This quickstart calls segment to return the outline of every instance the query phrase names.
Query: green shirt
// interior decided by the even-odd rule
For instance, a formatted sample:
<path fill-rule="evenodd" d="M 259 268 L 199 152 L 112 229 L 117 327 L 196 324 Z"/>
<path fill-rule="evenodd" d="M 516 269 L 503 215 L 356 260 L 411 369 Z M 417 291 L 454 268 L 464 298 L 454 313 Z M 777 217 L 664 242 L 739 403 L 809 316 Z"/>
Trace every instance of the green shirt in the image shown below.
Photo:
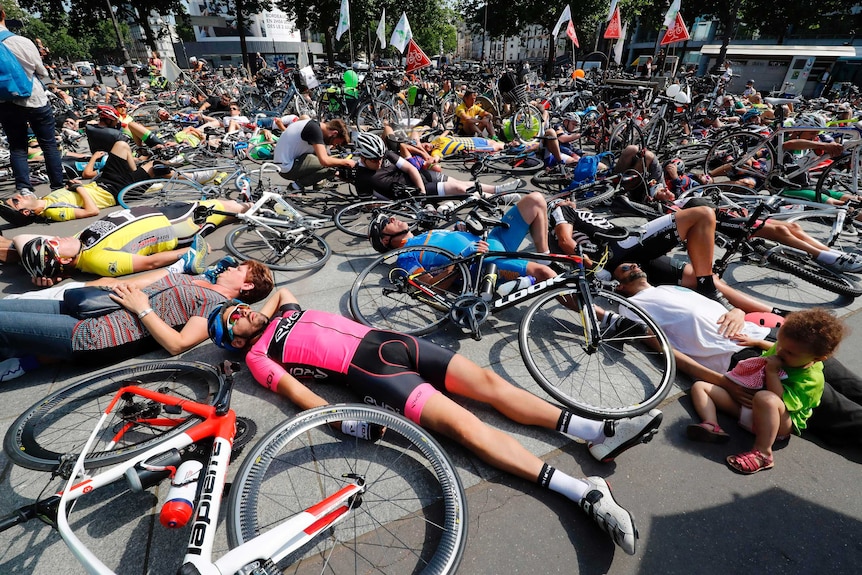
<path fill-rule="evenodd" d="M 788 375 L 782 382 L 784 392 L 782 398 L 790 415 L 793 426 L 793 432 L 798 435 L 806 428 L 808 419 L 812 414 L 812 409 L 820 404 L 825 382 L 823 371 L 823 363 L 818 361 L 806 367 L 795 367 L 781 366 Z M 768 350 L 764 351 L 762 355 L 766 357 L 774 355 L 776 351 L 776 344 Z"/>

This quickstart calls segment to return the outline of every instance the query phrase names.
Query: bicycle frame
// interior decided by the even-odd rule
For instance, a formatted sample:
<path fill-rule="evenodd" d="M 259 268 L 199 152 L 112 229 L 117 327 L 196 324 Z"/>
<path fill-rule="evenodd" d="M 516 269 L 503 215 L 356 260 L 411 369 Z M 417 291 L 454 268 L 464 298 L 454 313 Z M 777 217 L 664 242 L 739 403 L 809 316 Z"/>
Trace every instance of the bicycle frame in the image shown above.
<path fill-rule="evenodd" d="M 364 492 L 363 480 L 357 477 L 340 490 L 270 530 L 230 551 L 214 562 L 212 556 L 216 527 L 229 464 L 237 414 L 228 407 L 230 386 L 228 381 L 227 389 L 215 405 L 207 405 L 133 386 L 121 388 L 104 412 L 78 458 L 58 502 L 57 528 L 68 547 L 89 573 L 108 575 L 114 573 L 84 546 L 68 525 L 67 510 L 70 503 L 120 479 L 137 465 L 173 449 L 182 449 L 203 439 L 213 438 L 213 447 L 200 474 L 193 523 L 183 564 L 193 566 L 200 573 L 236 573 L 259 558 L 268 558 L 278 561 L 349 516 L 355 499 Z M 187 431 L 164 442 L 135 457 L 92 476 L 85 472 L 84 461 L 102 427 L 123 394 L 133 394 L 202 417 L 203 421 Z"/>

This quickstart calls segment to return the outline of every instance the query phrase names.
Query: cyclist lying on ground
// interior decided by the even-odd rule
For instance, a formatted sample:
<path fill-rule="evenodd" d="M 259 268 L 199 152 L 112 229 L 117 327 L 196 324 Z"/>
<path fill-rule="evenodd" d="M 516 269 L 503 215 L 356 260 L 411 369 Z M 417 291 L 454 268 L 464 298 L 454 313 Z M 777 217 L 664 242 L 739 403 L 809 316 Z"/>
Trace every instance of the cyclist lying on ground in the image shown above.
<path fill-rule="evenodd" d="M 210 338 L 224 349 L 247 350 L 246 360 L 253 376 L 261 385 L 284 396 L 302 410 L 325 405 L 327 401 L 297 378 L 303 373 L 315 373 L 314 381 L 341 381 L 366 402 L 397 411 L 418 424 L 455 440 L 492 466 L 557 492 L 578 504 L 629 554 L 634 554 L 638 535 L 632 515 L 616 503 L 605 481 L 597 477 L 576 479 L 540 461 L 512 437 L 488 426 L 448 397 L 452 394 L 488 403 L 508 418 L 525 425 L 536 425 L 586 439 L 592 456 L 600 461 L 610 461 L 628 448 L 652 438 L 663 417 L 658 409 L 632 419 L 596 421 L 579 417 L 506 382 L 491 370 L 483 369 L 466 358 L 421 339 L 394 332 L 372 329 L 340 316 L 313 310 L 302 310 L 293 295 L 283 287 L 257 313 L 240 301 L 226 302 L 209 317 Z M 384 431 L 360 422 L 343 422 L 343 432 L 373 441 Z"/>
<path fill-rule="evenodd" d="M 376 194 L 389 199 L 396 199 L 395 188 L 401 186 L 412 186 L 428 195 L 463 195 L 474 185 L 470 182 L 454 179 L 440 172 L 426 169 L 418 170 L 413 163 L 393 152 L 388 150 L 380 137 L 367 132 L 358 134 L 356 144 L 356 154 L 361 158 L 357 163 L 356 186 L 358 195 L 368 197 Z M 515 190 L 520 187 L 522 181 L 515 179 L 500 185 L 478 184 L 484 194 L 495 194 Z"/>
<path fill-rule="evenodd" d="M 762 349 L 742 346 L 733 337 L 741 333 L 752 339 L 775 339 L 769 328 L 745 320 L 746 311 L 738 309 L 728 312 L 717 304 L 685 288 L 674 286 L 654 286 L 649 283 L 646 273 L 635 263 L 626 263 L 619 265 L 612 275 L 619 281 L 618 291 L 650 314 L 661 326 L 673 347 L 677 367 L 695 380 L 704 380 L 720 386 L 725 382 L 723 375 L 743 359 L 761 355 Z M 808 422 L 808 431 L 832 443 L 862 446 L 862 379 L 834 358 L 824 360 L 824 375 L 826 382 L 821 401 Z M 750 406 L 753 391 L 734 384 L 728 390 L 739 403 Z"/>
<path fill-rule="evenodd" d="M 68 360 L 81 362 L 89 366 L 93 363 L 114 362 L 140 355 L 162 347 L 172 355 L 184 352 L 207 339 L 206 318 L 220 303 L 240 296 L 249 301 L 260 301 L 270 293 L 274 285 L 271 271 L 260 262 L 250 261 L 239 265 L 234 261 L 207 270 L 201 275 L 193 276 L 162 269 L 124 280 L 105 278 L 92 282 L 58 286 L 45 298 L 41 292 L 26 298 L 7 298 L 0 300 L 0 359 L 0 382 L 9 381 L 37 368 L 44 361 Z M 80 319 L 63 299 L 64 291 L 85 286 L 106 286 L 113 289 L 112 299 L 121 306 L 96 317 Z"/>
<path fill-rule="evenodd" d="M 200 225 L 194 218 L 195 209 L 199 204 L 235 212 L 244 212 L 251 206 L 228 200 L 207 200 L 189 204 L 177 203 L 157 208 L 144 206 L 118 211 L 92 223 L 74 236 L 64 237 L 21 234 L 10 239 L 0 238 L 0 261 L 8 263 L 20 260 L 35 284 L 43 287 L 50 286 L 71 274 L 73 269 L 105 277 L 115 277 L 170 266 L 176 271 L 201 273 L 204 268 L 208 247 L 203 237 L 229 218 L 213 213 Z"/>

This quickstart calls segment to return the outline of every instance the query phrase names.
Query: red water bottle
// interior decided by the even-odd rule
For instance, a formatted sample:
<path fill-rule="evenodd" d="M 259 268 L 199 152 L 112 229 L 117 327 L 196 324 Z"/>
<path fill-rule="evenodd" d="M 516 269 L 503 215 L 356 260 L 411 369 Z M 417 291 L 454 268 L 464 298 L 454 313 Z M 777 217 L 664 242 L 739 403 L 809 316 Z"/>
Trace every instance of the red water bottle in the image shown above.
<path fill-rule="evenodd" d="M 201 462 L 196 460 L 187 460 L 177 470 L 171 482 L 171 487 L 168 492 L 167 499 L 160 512 L 160 521 L 163 526 L 171 528 L 179 528 L 186 525 L 194 512 L 194 504 L 200 472 L 203 466 Z"/>

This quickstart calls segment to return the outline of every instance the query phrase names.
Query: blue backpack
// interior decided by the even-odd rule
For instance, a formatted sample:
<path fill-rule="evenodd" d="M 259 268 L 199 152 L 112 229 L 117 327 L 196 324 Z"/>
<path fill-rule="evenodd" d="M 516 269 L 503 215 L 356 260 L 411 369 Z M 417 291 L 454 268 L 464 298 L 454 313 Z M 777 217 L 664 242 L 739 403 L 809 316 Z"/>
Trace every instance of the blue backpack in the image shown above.
<path fill-rule="evenodd" d="M 29 98 L 32 92 L 32 86 L 33 82 L 32 78 L 28 77 L 23 67 L 16 57 L 4 43 L 6 39 L 15 35 L 8 31 L 0 32 L 0 101 L 9 101 L 22 98 Z"/>

